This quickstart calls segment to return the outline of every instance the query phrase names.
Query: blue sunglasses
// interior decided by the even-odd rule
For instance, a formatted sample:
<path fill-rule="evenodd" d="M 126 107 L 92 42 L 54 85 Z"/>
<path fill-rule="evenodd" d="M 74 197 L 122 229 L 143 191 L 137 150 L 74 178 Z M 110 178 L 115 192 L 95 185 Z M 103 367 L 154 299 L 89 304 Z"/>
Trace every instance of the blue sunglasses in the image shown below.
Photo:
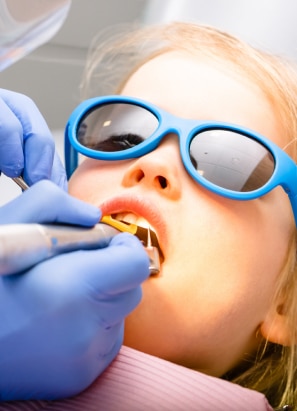
<path fill-rule="evenodd" d="M 289 197 L 295 218 L 297 223 L 297 167 L 291 158 L 273 142 L 250 130 L 236 125 L 221 122 L 190 120 L 177 117 L 147 102 L 134 98 L 115 95 L 90 99 L 80 104 L 72 113 L 67 124 L 65 132 L 65 166 L 69 178 L 78 165 L 78 152 L 91 158 L 109 161 L 130 159 L 142 156 L 157 148 L 164 137 L 170 133 L 178 134 L 181 157 L 185 168 L 189 174 L 195 181 L 218 195 L 237 200 L 249 200 L 258 198 L 266 194 L 279 185 L 285 190 Z"/>

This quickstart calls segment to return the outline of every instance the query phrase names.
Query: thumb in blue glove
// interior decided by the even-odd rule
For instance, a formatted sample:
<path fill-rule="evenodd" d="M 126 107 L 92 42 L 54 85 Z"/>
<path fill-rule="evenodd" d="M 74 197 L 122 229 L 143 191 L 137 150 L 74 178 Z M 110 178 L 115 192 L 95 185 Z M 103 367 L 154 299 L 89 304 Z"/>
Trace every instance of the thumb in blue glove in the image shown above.
<path fill-rule="evenodd" d="M 31 99 L 24 95 L 3 89 L 0 89 L 0 121 L 1 125 L 0 134 L 0 170 L 9 177 L 16 177 L 22 174 L 27 184 L 31 185 L 40 180 L 45 179 L 50 179 L 62 188 L 67 189 L 67 183 L 65 171 L 60 159 L 55 151 L 54 141 L 47 125 L 39 110 Z"/>

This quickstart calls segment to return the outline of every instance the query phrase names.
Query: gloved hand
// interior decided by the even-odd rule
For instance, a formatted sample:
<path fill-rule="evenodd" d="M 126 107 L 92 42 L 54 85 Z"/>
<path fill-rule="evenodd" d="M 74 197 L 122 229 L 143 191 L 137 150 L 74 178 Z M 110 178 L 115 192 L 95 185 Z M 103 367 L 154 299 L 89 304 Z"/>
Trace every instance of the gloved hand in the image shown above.
<path fill-rule="evenodd" d="M 141 284 L 149 275 L 148 258 L 139 240 L 130 234 L 123 233 L 113 238 L 107 248 L 89 251 L 81 251 L 64 254 L 48 260 L 21 274 L 0 277 L 0 401 L 22 399 L 50 399 L 63 398 L 77 394 L 90 385 L 110 363 L 119 351 L 123 338 L 124 319 L 137 305 L 141 298 Z M 49 181 L 43 181 L 36 184 L 8 205 L 0 208 L 0 223 L 43 222 L 61 222 L 81 224 L 86 226 L 95 224 L 100 216 L 99 210 L 68 195 Z"/>
<path fill-rule="evenodd" d="M 64 168 L 55 150 L 54 141 L 44 119 L 36 106 L 32 100 L 24 95 L 3 89 L 0 90 L 0 171 L 9 177 L 16 177 L 22 175 L 29 186 L 42 179 L 50 179 L 62 188 L 67 189 L 67 182 Z"/>

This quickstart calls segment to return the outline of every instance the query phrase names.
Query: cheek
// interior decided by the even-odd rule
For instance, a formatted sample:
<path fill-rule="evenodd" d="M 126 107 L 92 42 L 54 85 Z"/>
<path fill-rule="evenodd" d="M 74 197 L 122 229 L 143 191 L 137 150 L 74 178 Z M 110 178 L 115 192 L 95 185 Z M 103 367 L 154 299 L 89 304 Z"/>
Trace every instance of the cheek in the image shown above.
<path fill-rule="evenodd" d="M 274 214 L 270 215 L 268 210 L 261 200 L 247 203 L 220 200 L 215 205 L 209 197 L 207 202 L 201 201 L 202 193 L 199 201 L 197 198 L 198 211 L 194 212 L 189 209 L 184 213 L 183 223 L 171 229 L 172 239 L 163 272 L 167 291 L 171 290 L 176 306 L 181 308 L 187 316 L 191 317 L 191 312 L 212 311 L 215 319 L 220 312 L 227 318 L 229 311 L 250 319 L 250 330 L 254 329 L 264 318 L 273 296 L 277 278 L 282 268 L 287 252 L 291 229 L 290 218 L 287 223 L 279 224 L 271 224 L 277 219 Z"/>
<path fill-rule="evenodd" d="M 182 268 L 181 260 L 192 269 L 192 273 L 198 272 L 200 276 L 210 271 L 222 287 L 242 284 L 242 287 L 255 287 L 255 295 L 259 286 L 268 289 L 273 286 L 284 262 L 291 233 L 290 224 L 272 224 L 273 219 L 263 215 L 269 212 L 259 204 L 261 201 L 256 200 L 254 204 L 227 202 L 225 208 L 223 203 L 212 213 L 208 202 L 207 209 L 203 211 L 201 206 L 199 214 L 178 230 L 171 252 L 172 266 Z"/>
<path fill-rule="evenodd" d="M 270 305 L 277 277 L 280 271 L 286 254 L 288 238 L 277 230 L 271 230 L 269 218 L 260 225 L 261 212 L 256 201 L 255 210 L 250 202 L 249 209 L 241 204 L 240 210 L 236 210 L 235 203 L 226 204 L 226 210 L 222 204 L 212 208 L 211 201 L 204 205 L 199 203 L 199 213 L 192 213 L 188 221 L 186 215 L 190 216 L 190 208 L 183 219 L 183 224 L 174 224 L 171 233 L 172 242 L 162 269 L 162 277 L 149 279 L 143 286 L 143 298 L 139 307 L 131 314 L 126 324 L 126 343 L 153 354 L 193 368 L 206 369 L 214 375 L 221 375 L 239 361 L 244 353 L 253 352 L 256 345 L 255 337 L 257 329 L 265 317 Z"/>
<path fill-rule="evenodd" d="M 68 190 L 71 195 L 87 202 L 97 205 L 107 194 L 114 194 L 119 183 L 119 177 L 121 173 L 115 171 L 115 167 L 112 163 L 108 163 L 97 160 L 86 159 L 73 174 L 69 182 Z"/>

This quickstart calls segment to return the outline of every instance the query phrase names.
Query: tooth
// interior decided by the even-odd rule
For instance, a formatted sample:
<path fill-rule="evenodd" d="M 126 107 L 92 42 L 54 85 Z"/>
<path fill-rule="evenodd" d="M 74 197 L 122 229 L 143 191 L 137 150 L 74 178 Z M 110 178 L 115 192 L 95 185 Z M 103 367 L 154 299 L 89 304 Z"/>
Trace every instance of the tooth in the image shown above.
<path fill-rule="evenodd" d="M 116 220 L 120 221 L 124 221 L 131 224 L 136 224 L 138 218 L 139 217 L 132 213 L 127 213 L 121 212 L 123 213 L 118 213 L 115 217 Z"/>
<path fill-rule="evenodd" d="M 138 218 L 137 221 L 136 225 L 137 223 L 137 225 L 145 228 L 149 228 L 153 229 L 148 222 L 148 221 L 143 218 Z"/>
<path fill-rule="evenodd" d="M 146 220 L 142 217 L 140 217 L 134 214 L 134 213 L 123 212 L 121 213 L 116 214 L 115 219 L 119 221 L 123 221 L 131 224 L 135 224 L 141 227 L 146 228 L 150 228 L 153 230 L 154 230 L 150 225 L 147 220 Z"/>
<path fill-rule="evenodd" d="M 122 212 L 111 216 L 118 221 L 123 221 L 130 224 L 134 224 L 140 227 L 147 228 L 149 228 L 151 232 L 152 237 L 151 239 L 154 247 L 157 247 L 159 251 L 161 256 L 163 255 L 159 245 L 158 240 L 155 229 L 149 224 L 147 220 L 142 217 L 140 217 L 133 213 L 129 212 Z"/>

